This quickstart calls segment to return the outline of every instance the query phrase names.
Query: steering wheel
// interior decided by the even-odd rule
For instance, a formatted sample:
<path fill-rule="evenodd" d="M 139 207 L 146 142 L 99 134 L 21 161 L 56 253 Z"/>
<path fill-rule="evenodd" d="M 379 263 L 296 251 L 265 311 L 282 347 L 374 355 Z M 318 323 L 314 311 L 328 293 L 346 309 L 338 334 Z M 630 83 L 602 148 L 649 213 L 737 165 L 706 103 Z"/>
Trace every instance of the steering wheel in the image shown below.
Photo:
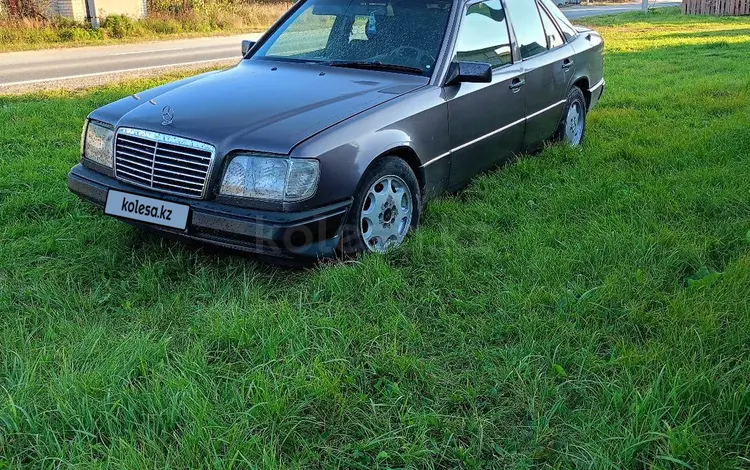
<path fill-rule="evenodd" d="M 431 55 L 423 50 L 412 46 L 400 46 L 391 51 L 388 55 L 397 55 L 408 59 L 413 62 L 411 64 L 423 69 L 425 65 L 436 63 L 436 59 Z"/>

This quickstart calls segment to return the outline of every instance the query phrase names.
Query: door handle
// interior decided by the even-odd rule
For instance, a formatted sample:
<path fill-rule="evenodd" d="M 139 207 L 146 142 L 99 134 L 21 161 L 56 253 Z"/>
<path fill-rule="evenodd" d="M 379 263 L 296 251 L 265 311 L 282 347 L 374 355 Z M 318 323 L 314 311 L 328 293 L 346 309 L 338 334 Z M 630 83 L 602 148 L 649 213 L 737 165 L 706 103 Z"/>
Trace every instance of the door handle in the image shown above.
<path fill-rule="evenodd" d="M 525 84 L 526 83 L 525 79 L 514 78 L 509 86 L 510 89 L 513 90 L 513 93 L 518 93 Z"/>
<path fill-rule="evenodd" d="M 570 59 L 566 59 L 563 61 L 562 68 L 566 70 L 567 70 L 571 68 L 574 64 L 574 61 Z"/>

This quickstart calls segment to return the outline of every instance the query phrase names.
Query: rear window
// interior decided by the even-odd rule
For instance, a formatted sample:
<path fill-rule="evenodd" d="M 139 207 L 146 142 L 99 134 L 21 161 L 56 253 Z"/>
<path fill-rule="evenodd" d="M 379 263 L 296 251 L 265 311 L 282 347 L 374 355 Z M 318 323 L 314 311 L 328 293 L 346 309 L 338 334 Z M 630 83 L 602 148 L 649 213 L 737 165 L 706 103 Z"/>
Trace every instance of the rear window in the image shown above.
<path fill-rule="evenodd" d="M 542 8 L 540 8 L 540 11 L 545 31 L 547 35 L 548 46 L 551 50 L 564 44 L 564 41 L 559 30 L 553 21 L 548 13 Z"/>
<path fill-rule="evenodd" d="M 577 36 L 577 31 L 567 18 L 551 0 L 540 0 L 543 5 L 550 13 L 553 16 L 557 23 L 566 40 L 569 41 Z"/>

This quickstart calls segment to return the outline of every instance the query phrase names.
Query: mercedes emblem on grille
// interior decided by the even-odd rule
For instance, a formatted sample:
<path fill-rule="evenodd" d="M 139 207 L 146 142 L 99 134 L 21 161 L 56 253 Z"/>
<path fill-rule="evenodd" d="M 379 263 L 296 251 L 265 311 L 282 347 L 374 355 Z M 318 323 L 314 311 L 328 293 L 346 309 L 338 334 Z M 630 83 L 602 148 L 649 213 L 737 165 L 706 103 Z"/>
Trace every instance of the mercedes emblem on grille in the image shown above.
<path fill-rule="evenodd" d="M 170 125 L 173 123 L 175 116 L 174 109 L 170 106 L 165 106 L 162 111 L 162 116 L 163 120 L 161 124 L 165 126 Z"/>

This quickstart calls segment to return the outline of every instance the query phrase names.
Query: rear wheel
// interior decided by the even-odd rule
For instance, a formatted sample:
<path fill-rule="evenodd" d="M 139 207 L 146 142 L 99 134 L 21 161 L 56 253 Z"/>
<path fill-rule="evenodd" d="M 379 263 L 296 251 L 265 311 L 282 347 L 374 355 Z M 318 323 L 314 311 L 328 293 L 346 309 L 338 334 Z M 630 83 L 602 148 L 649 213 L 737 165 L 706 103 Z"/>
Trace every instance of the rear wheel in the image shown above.
<path fill-rule="evenodd" d="M 572 146 L 579 146 L 583 141 L 585 134 L 585 130 L 587 111 L 586 99 L 581 89 L 577 87 L 573 87 L 569 92 L 568 97 L 561 121 L 555 136 L 555 141 L 567 143 Z"/>
<path fill-rule="evenodd" d="M 405 161 L 397 157 L 390 156 L 379 160 L 368 169 L 360 184 L 347 218 L 340 249 L 345 254 L 350 255 L 366 252 L 382 253 L 398 246 L 403 242 L 410 229 L 417 226 L 421 212 L 421 196 L 418 181 L 413 171 Z"/>

